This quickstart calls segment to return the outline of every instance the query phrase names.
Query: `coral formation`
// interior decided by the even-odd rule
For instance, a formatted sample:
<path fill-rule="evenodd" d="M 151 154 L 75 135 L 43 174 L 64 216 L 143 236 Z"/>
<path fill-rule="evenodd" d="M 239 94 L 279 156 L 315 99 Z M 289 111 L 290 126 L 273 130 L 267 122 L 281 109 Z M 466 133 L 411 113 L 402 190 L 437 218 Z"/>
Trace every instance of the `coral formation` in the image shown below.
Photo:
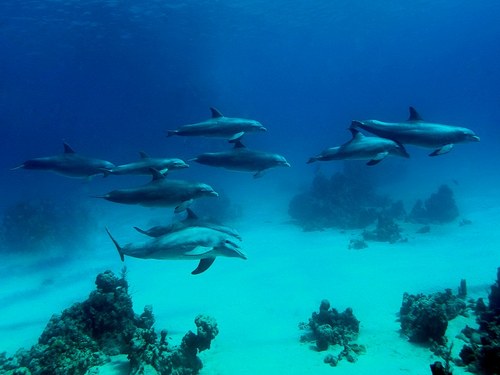
<path fill-rule="evenodd" d="M 328 355 L 325 359 L 325 363 L 335 366 L 340 359 L 345 358 L 354 363 L 357 354 L 363 353 L 366 349 L 361 345 L 354 344 L 350 342 L 355 340 L 359 333 L 359 326 L 360 322 L 355 317 L 351 308 L 347 308 L 344 312 L 340 313 L 334 308 L 330 308 L 330 302 L 327 300 L 322 300 L 319 308 L 319 312 L 313 312 L 311 317 L 308 323 L 300 323 L 299 328 L 309 331 L 301 337 L 301 341 L 306 342 L 316 342 L 316 350 L 321 351 L 326 351 L 330 345 L 341 345 L 344 349 L 338 356 Z"/>
<path fill-rule="evenodd" d="M 490 293 L 488 297 L 489 303 L 487 307 L 479 302 L 475 312 L 478 314 L 477 320 L 479 324 L 479 329 L 477 330 L 467 327 L 461 333 L 466 337 L 468 344 L 464 345 L 460 353 L 460 357 L 469 372 L 491 375 L 496 374 L 500 374 L 500 267 L 497 270 L 497 280 L 491 287 Z"/>
<path fill-rule="evenodd" d="M 0 372 L 8 374 L 57 375 L 69 374 L 84 375 L 91 367 L 105 364 L 112 355 L 127 354 L 130 361 L 130 374 L 144 374 L 146 368 L 149 374 L 197 374 L 203 365 L 197 354 L 202 351 L 210 348 L 210 343 L 218 333 L 217 323 L 211 318 L 201 315 L 194 320 L 198 330 L 197 335 L 190 331 L 185 335 L 180 346 L 169 346 L 166 340 L 167 331 L 162 331 L 160 341 L 153 327 L 154 318 L 151 306 L 146 306 L 140 317 L 134 314 L 125 276 L 117 277 L 110 270 L 98 275 L 96 279 L 96 290 L 92 292 L 87 300 L 81 303 L 77 303 L 62 312 L 61 316 L 53 315 L 38 341 L 30 350 L 19 350 L 13 357 L 8 358 L 4 355 L 0 357 Z"/>
<path fill-rule="evenodd" d="M 466 303 L 460 298 L 453 295 L 451 289 L 446 289 L 445 292 L 439 292 L 429 295 L 419 294 L 414 296 L 404 292 L 400 315 L 401 331 L 410 341 L 418 343 L 428 343 L 435 342 L 439 344 L 443 344 L 447 341 L 444 336 L 448 325 L 448 321 L 453 319 L 459 315 L 465 314 L 466 308 Z"/>
<path fill-rule="evenodd" d="M 449 186 L 445 185 L 441 185 L 436 193 L 434 193 L 423 202 L 422 200 L 417 200 L 408 217 L 410 221 L 423 224 L 434 223 L 446 223 L 455 220 L 459 215 L 459 211 L 453 196 L 453 192 Z"/>
<path fill-rule="evenodd" d="M 307 192 L 299 194 L 292 198 L 289 205 L 289 213 L 296 223 L 306 230 L 320 230 L 326 228 L 336 228 L 349 229 L 364 228 L 375 221 L 379 212 L 385 208 L 389 207 L 389 200 L 375 193 L 373 184 L 358 172 L 345 169 L 343 173 L 337 173 L 328 178 L 322 174 L 316 174 L 311 187 Z"/>
<path fill-rule="evenodd" d="M 405 241 L 401 235 L 401 230 L 398 224 L 390 217 L 386 215 L 380 214 L 378 217 L 376 228 L 373 230 L 365 230 L 362 235 L 365 240 L 369 240 L 381 242 L 386 242 L 393 243 Z"/>

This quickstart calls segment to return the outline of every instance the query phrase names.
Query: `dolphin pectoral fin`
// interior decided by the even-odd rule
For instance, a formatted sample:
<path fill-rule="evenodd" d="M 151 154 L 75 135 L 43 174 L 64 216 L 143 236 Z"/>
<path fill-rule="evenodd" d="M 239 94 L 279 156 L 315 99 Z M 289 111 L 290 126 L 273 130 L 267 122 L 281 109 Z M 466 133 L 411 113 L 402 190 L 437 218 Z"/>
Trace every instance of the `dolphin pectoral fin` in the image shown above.
<path fill-rule="evenodd" d="M 199 256 L 204 255 L 208 253 L 213 250 L 213 247 L 202 246 L 198 246 L 191 250 L 183 254 L 185 255 L 188 256 Z"/>
<path fill-rule="evenodd" d="M 152 168 L 149 168 L 149 170 L 152 176 L 152 181 L 156 181 L 160 180 L 165 179 L 165 177 L 161 172 L 156 169 Z"/>
<path fill-rule="evenodd" d="M 209 257 L 211 258 L 207 258 L 201 259 L 196 269 L 190 273 L 194 275 L 202 273 L 208 269 L 213 263 L 215 261 L 215 257 Z"/>
<path fill-rule="evenodd" d="M 193 199 L 189 199 L 191 200 L 184 201 L 174 209 L 174 213 L 179 213 L 187 209 L 187 207 L 191 205 L 193 203 Z"/>
<path fill-rule="evenodd" d="M 253 177 L 254 178 L 259 178 L 263 176 L 265 171 L 266 170 L 260 170 L 254 174 Z"/>
<path fill-rule="evenodd" d="M 121 261 L 123 262 L 124 260 L 124 255 L 121 247 L 111 234 L 108 228 L 106 226 L 106 231 L 109 236 L 114 244 L 120 256 Z"/>
<path fill-rule="evenodd" d="M 100 168 L 101 173 L 102 171 L 103 177 L 107 177 L 112 173 L 111 169 L 105 168 Z"/>
<path fill-rule="evenodd" d="M 185 219 L 186 220 L 197 220 L 198 218 L 198 217 L 193 211 L 193 210 L 188 207 L 186 209 L 187 215 Z"/>
<path fill-rule="evenodd" d="M 436 156 L 445 154 L 451 151 L 454 146 L 454 144 L 448 144 L 436 150 L 429 154 L 429 156 Z"/>
<path fill-rule="evenodd" d="M 168 168 L 165 168 L 159 171 L 162 175 L 166 177 L 166 175 L 169 170 Z"/>
<path fill-rule="evenodd" d="M 366 163 L 368 166 L 372 166 L 377 164 L 385 158 L 388 154 L 388 152 L 382 152 L 378 154 L 373 159 Z"/>
<path fill-rule="evenodd" d="M 244 132 L 240 132 L 235 134 L 230 138 L 229 137 L 229 142 L 231 143 L 235 143 L 241 139 L 245 133 Z"/>

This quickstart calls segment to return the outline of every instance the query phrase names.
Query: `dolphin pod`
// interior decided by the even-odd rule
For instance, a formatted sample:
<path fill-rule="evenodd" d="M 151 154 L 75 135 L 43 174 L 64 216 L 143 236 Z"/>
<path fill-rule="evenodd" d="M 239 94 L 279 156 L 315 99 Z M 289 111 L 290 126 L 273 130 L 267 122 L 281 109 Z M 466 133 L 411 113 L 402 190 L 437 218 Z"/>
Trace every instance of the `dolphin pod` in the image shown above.
<path fill-rule="evenodd" d="M 196 259 L 200 262 L 192 274 L 200 274 L 207 270 L 219 256 L 247 259 L 240 246 L 241 237 L 235 229 L 206 220 L 199 219 L 189 207 L 195 198 L 219 195 L 207 184 L 166 178 L 167 171 L 189 167 L 183 160 L 175 158 L 150 158 L 145 152 L 140 152 L 140 160 L 116 166 L 108 161 L 84 156 L 76 153 L 68 144 L 64 143 L 64 154 L 31 159 L 12 169 L 26 169 L 51 171 L 68 177 L 87 178 L 97 175 L 135 175 L 152 174 L 152 180 L 145 185 L 115 190 L 95 197 L 122 204 L 133 204 L 151 207 L 175 207 L 175 212 L 187 211 L 185 220 L 168 225 L 152 227 L 146 230 L 134 227 L 140 233 L 148 237 L 146 241 L 121 246 L 106 227 L 107 232 L 123 261 L 126 256 L 144 259 Z M 368 160 L 367 165 L 374 166 L 389 156 L 410 157 L 404 145 L 414 145 L 433 149 L 429 156 L 441 155 L 450 151 L 456 143 L 479 142 L 479 137 L 469 128 L 424 121 L 414 108 L 410 107 L 408 120 L 401 122 L 385 122 L 377 120 L 353 120 L 350 127 L 351 139 L 340 146 L 331 147 L 310 158 L 307 162 L 339 160 Z M 201 164 L 233 170 L 254 173 L 254 177 L 259 177 L 268 169 L 290 165 L 284 157 L 278 154 L 247 149 L 241 141 L 243 134 L 268 131 L 260 122 L 250 119 L 226 117 L 215 108 L 210 108 L 212 115 L 210 119 L 198 123 L 185 125 L 167 132 L 168 137 L 179 136 L 223 138 L 235 145 L 228 151 L 203 153 L 190 160 Z M 360 129 L 375 135 L 365 136 Z"/>

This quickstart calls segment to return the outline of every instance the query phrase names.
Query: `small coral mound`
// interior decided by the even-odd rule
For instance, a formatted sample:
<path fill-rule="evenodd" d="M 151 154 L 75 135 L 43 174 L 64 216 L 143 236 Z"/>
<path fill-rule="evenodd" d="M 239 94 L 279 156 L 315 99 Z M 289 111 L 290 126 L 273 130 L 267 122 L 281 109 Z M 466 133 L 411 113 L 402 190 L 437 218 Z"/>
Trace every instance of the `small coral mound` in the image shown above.
<path fill-rule="evenodd" d="M 134 313 L 125 275 L 117 278 L 110 270 L 98 275 L 96 279 L 96 288 L 85 302 L 77 303 L 63 311 L 61 315 L 53 315 L 38 341 L 29 351 L 20 350 L 12 357 L 0 356 L 0 372 L 10 374 L 43 375 L 47 374 L 60 375 L 68 374 L 83 375 L 92 367 L 101 365 L 109 361 L 111 355 L 127 354 L 130 361 L 130 374 L 143 374 L 146 370 L 150 374 L 197 374 L 203 365 L 197 354 L 209 348 L 211 342 L 218 333 L 217 324 L 212 318 L 201 315 L 194 320 L 199 333 L 188 332 L 184 337 L 180 346 L 169 346 L 166 340 L 167 331 L 162 331 L 160 341 L 153 327 L 154 319 L 151 306 L 146 306 L 143 313 L 139 316 Z"/>
<path fill-rule="evenodd" d="M 343 350 L 336 356 L 330 354 L 325 357 L 325 363 L 335 366 L 339 360 L 345 358 L 350 362 L 355 362 L 357 354 L 363 353 L 366 349 L 361 345 L 353 344 L 352 341 L 357 339 L 359 332 L 359 326 L 360 322 L 355 317 L 351 308 L 347 308 L 344 312 L 340 313 L 334 308 L 330 308 L 330 302 L 327 300 L 323 300 L 320 305 L 319 312 L 313 312 L 311 317 L 308 323 L 300 323 L 299 328 L 309 331 L 301 337 L 301 341 L 306 342 L 316 342 L 316 350 L 321 351 L 326 351 L 330 345 L 339 345 L 343 346 Z"/>
<path fill-rule="evenodd" d="M 446 185 L 441 185 L 437 192 L 432 194 L 425 202 L 418 200 L 410 213 L 408 219 L 413 222 L 422 224 L 437 223 L 441 224 L 453 221 L 459 216 L 459 211 L 454 198 L 453 193 L 450 187 Z"/>
<path fill-rule="evenodd" d="M 400 226 L 390 217 L 382 214 L 378 216 L 376 228 L 373 230 L 365 230 L 362 235 L 365 240 L 370 241 L 386 242 L 393 243 L 405 241 L 401 235 L 401 231 Z"/>
<path fill-rule="evenodd" d="M 460 357 L 469 372 L 481 374 L 500 374 L 500 267 L 497 270 L 497 280 L 491 287 L 490 293 L 488 297 L 489 303 L 487 307 L 482 303 L 482 300 L 478 301 L 477 311 L 478 315 L 477 320 L 479 324 L 479 329 L 477 330 L 467 327 L 462 332 L 468 341 L 468 345 L 464 345 L 460 353 Z"/>
<path fill-rule="evenodd" d="M 459 315 L 464 315 L 467 307 L 464 300 L 454 295 L 450 289 L 446 289 L 445 292 L 439 292 L 429 295 L 419 294 L 414 296 L 404 292 L 402 305 L 400 309 L 400 316 L 401 330 L 404 335 L 408 337 L 411 342 L 420 343 L 429 343 L 434 342 L 441 345 L 446 343 L 445 333 L 448 325 L 448 321 L 453 319 Z"/>

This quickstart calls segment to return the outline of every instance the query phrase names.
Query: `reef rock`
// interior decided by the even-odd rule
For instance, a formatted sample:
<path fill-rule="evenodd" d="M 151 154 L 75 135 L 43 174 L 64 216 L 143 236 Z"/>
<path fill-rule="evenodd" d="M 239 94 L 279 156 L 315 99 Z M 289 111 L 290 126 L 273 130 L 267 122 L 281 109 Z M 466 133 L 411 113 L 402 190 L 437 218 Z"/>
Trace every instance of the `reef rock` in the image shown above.
<path fill-rule="evenodd" d="M 451 289 L 446 289 L 445 293 L 439 292 L 429 295 L 419 294 L 414 296 L 404 292 L 400 315 L 401 331 L 410 341 L 418 343 L 429 343 L 433 341 L 439 344 L 444 344 L 446 340 L 444 336 L 448 325 L 448 321 L 455 318 L 456 316 L 464 314 L 467 306 L 463 300 L 453 295 Z"/>
<path fill-rule="evenodd" d="M 469 344 L 464 345 L 460 353 L 460 357 L 464 365 L 466 365 L 468 371 L 480 374 L 495 375 L 500 373 L 500 267 L 497 270 L 497 280 L 491 287 L 488 306 L 485 308 L 478 309 L 478 315 L 477 320 L 479 324 L 479 330 L 474 330 L 468 327 L 461 332 L 469 339 Z"/>
<path fill-rule="evenodd" d="M 68 374 L 83 375 L 91 368 L 106 363 L 112 355 L 127 354 L 130 361 L 131 374 L 159 373 L 163 375 L 174 374 L 193 375 L 198 373 L 202 366 L 198 353 L 209 348 L 211 342 L 218 333 L 217 324 L 212 318 L 201 315 L 194 320 L 198 330 L 197 334 L 188 332 L 179 346 L 169 346 L 166 340 L 167 331 L 162 331 L 160 341 L 153 327 L 154 318 L 151 306 L 146 306 L 143 313 L 139 316 L 134 313 L 125 275 L 117 278 L 110 270 L 98 275 L 96 279 L 96 288 L 85 302 L 75 304 L 58 315 L 52 317 L 40 337 L 38 343 L 29 350 L 20 350 L 12 357 L 0 356 L 0 373 L 16 375 L 26 374 L 37 375 L 64 375 Z"/>
<path fill-rule="evenodd" d="M 453 196 L 453 192 L 450 187 L 446 185 L 441 185 L 437 192 L 432 194 L 425 202 L 418 199 L 408 217 L 409 221 L 423 224 L 436 223 L 440 224 L 450 222 L 456 219 L 459 215 L 459 211 Z"/>

